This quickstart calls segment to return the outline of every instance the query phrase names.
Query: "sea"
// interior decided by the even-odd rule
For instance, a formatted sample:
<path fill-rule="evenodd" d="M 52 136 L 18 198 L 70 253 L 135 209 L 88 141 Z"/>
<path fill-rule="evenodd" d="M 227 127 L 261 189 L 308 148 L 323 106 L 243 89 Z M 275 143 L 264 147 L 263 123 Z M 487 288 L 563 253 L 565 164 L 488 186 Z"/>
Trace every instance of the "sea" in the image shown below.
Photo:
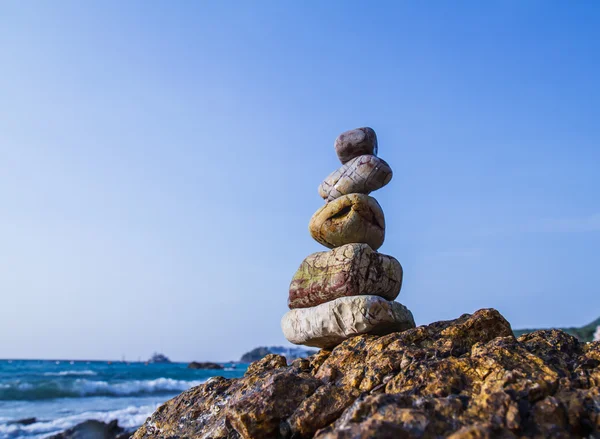
<path fill-rule="evenodd" d="M 158 363 L 89 361 L 39 360 L 0 360 L 0 439 L 25 438 L 43 438 L 58 433 L 89 419 L 107 422 L 116 419 L 123 428 L 140 427 L 158 406 L 185 390 L 204 382 L 214 375 L 228 378 L 242 377 L 247 368 L 246 364 L 226 363 L 223 370 L 209 370 L 187 369 L 187 363 Z M 28 418 L 36 418 L 28 425 L 16 422 Z"/>

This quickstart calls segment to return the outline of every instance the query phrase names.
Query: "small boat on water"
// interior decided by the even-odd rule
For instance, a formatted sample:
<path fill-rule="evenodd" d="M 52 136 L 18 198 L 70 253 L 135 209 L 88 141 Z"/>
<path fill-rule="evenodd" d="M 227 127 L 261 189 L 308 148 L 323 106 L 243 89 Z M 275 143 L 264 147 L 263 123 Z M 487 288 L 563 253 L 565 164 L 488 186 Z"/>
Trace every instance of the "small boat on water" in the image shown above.
<path fill-rule="evenodd" d="M 158 353 L 154 353 L 150 359 L 149 358 L 148 363 L 171 363 L 170 359 L 166 356 L 164 354 Z"/>

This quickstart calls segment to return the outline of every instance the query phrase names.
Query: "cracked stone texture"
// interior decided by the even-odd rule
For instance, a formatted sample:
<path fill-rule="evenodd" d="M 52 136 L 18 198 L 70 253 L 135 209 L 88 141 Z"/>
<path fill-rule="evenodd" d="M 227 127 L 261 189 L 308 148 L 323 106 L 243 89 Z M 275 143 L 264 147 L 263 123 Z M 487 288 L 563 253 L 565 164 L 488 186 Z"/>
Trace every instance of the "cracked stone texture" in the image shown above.
<path fill-rule="evenodd" d="M 265 370 L 269 370 L 287 366 L 287 362 L 284 356 L 273 354 L 268 354 L 261 359 L 254 362 L 249 365 L 245 373 L 245 377 L 246 376 L 262 372 Z"/>
<path fill-rule="evenodd" d="M 322 348 L 331 348 L 353 336 L 367 333 L 380 335 L 408 329 L 415 326 L 412 314 L 405 306 L 397 302 L 386 300 L 378 296 L 370 295 L 343 297 L 313 307 L 292 309 L 284 315 L 281 321 L 282 330 L 286 339 L 292 343 Z"/>
<path fill-rule="evenodd" d="M 356 157 L 363 155 L 377 155 L 378 149 L 377 137 L 374 130 L 368 126 L 347 131 L 339 135 L 334 144 L 335 149 L 339 159 L 344 164 Z"/>
<path fill-rule="evenodd" d="M 383 160 L 373 155 L 362 155 L 351 160 L 329 175 L 321 184 L 318 190 L 320 196 L 328 202 L 347 194 L 355 193 L 368 194 L 381 188 L 387 184 L 392 178 L 393 173 L 389 165 Z"/>
<path fill-rule="evenodd" d="M 376 250 L 383 244 L 385 235 L 385 223 L 383 211 L 377 201 L 368 195 L 360 194 L 349 194 L 336 199 L 320 208 L 312 217 L 309 224 L 309 230 L 312 236 L 316 241 L 329 248 L 333 248 L 352 243 L 367 243 L 372 249 Z"/>
<path fill-rule="evenodd" d="M 584 343 L 559 330 L 536 331 L 515 339 L 508 322 L 494 309 L 484 309 L 454 320 L 438 322 L 385 336 L 362 335 L 351 338 L 332 350 L 322 350 L 307 359 L 297 359 L 288 366 L 283 357 L 278 361 L 266 361 L 252 373 L 240 379 L 214 378 L 181 394 L 162 405 L 135 434 L 134 439 L 167 438 L 213 439 L 314 438 L 325 439 L 408 438 L 437 439 L 447 437 L 453 439 L 543 438 L 600 438 L 600 342 Z"/>
<path fill-rule="evenodd" d="M 393 300 L 399 295 L 402 283 L 403 270 L 400 264 L 395 258 L 374 251 L 366 244 L 358 244 L 354 243 L 342 246 L 329 251 L 315 253 L 309 256 L 303 261 L 290 284 L 288 304 L 291 309 L 298 308 L 312 307 L 344 296 L 373 295 L 380 296 L 388 300 Z"/>

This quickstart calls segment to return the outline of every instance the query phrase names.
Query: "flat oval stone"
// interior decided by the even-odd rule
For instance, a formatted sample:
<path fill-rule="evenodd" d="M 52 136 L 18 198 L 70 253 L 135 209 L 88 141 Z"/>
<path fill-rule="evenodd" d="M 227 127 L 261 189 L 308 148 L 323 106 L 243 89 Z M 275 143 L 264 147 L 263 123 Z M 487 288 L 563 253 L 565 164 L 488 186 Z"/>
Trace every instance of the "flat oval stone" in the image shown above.
<path fill-rule="evenodd" d="M 393 300 L 399 295 L 402 283 L 403 271 L 401 265 L 394 257 L 385 255 L 374 251 L 366 244 L 353 243 L 342 246 L 329 251 L 315 253 L 309 256 L 303 261 L 290 283 L 288 304 L 291 309 L 298 308 L 312 307 L 341 297 L 363 295 L 374 295 L 382 297 L 388 300 Z"/>
<path fill-rule="evenodd" d="M 282 329 L 286 339 L 292 343 L 328 349 L 355 335 L 366 334 L 382 335 L 406 330 L 416 326 L 411 312 L 404 306 L 398 302 L 388 301 L 378 296 L 368 295 L 361 296 L 343 297 L 314 307 L 293 309 L 284 315 L 281 322 Z"/>
<path fill-rule="evenodd" d="M 354 158 L 363 155 L 377 155 L 378 146 L 377 137 L 374 130 L 368 126 L 347 131 L 339 135 L 334 144 L 335 149 L 339 159 L 344 164 Z"/>
<path fill-rule="evenodd" d="M 353 193 L 368 194 L 385 186 L 392 178 L 392 170 L 388 164 L 383 160 L 373 155 L 362 155 L 351 160 L 332 173 L 323 181 L 319 187 L 319 195 L 327 201 L 331 201 L 344 195 Z"/>
<path fill-rule="evenodd" d="M 383 244 L 385 233 L 385 222 L 383 212 L 377 201 L 368 195 L 360 194 L 349 194 L 336 199 L 320 208 L 312 217 L 309 224 L 309 230 L 312 236 L 316 241 L 329 248 L 333 248 L 352 243 L 365 243 L 375 250 Z"/>

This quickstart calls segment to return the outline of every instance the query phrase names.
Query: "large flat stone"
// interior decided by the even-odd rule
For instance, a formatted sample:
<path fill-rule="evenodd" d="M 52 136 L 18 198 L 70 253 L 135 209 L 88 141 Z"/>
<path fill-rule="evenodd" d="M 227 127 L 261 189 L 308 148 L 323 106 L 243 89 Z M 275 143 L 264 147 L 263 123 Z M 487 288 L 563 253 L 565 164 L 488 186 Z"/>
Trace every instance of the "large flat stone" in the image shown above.
<path fill-rule="evenodd" d="M 313 238 L 318 242 L 329 248 L 333 248 L 352 243 L 365 243 L 375 250 L 383 244 L 385 235 L 385 223 L 383 211 L 377 201 L 373 198 L 363 194 L 349 194 L 336 199 L 320 208 L 312 217 L 309 224 L 309 230 Z"/>
<path fill-rule="evenodd" d="M 363 334 L 370 334 L 381 335 L 413 328 L 415 324 L 412 314 L 406 307 L 397 302 L 388 301 L 378 296 L 368 295 L 344 297 L 309 308 L 292 309 L 283 316 L 281 323 L 284 335 L 291 343 L 323 348 L 331 348 L 352 336 Z"/>
<path fill-rule="evenodd" d="M 392 178 L 392 170 L 388 164 L 383 160 L 373 155 L 362 155 L 351 160 L 332 173 L 323 181 L 319 187 L 319 195 L 327 201 L 331 201 L 344 195 L 353 193 L 368 194 L 386 185 Z"/>
<path fill-rule="evenodd" d="M 345 296 L 370 295 L 377 295 L 389 300 L 394 300 L 400 292 L 403 272 L 400 264 L 395 258 L 375 252 L 366 244 L 353 243 L 342 246 L 329 251 L 315 253 L 307 257 L 302 263 L 293 278 L 290 285 L 288 304 L 290 308 L 302 308 L 315 306 Z"/>
<path fill-rule="evenodd" d="M 339 135 L 335 142 L 334 146 L 339 159 L 343 164 L 358 156 L 368 154 L 377 155 L 378 146 L 377 137 L 374 130 L 368 126 L 347 131 Z"/>

